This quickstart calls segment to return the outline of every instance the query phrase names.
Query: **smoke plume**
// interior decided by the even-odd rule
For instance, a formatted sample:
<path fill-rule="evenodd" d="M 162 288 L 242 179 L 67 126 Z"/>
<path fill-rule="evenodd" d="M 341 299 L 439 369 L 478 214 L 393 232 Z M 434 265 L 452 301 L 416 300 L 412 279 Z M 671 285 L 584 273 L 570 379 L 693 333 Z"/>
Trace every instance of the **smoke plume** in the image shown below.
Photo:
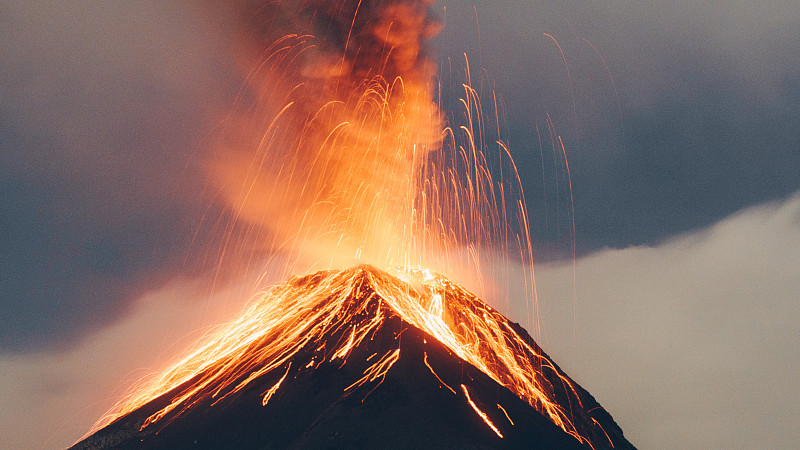
<path fill-rule="evenodd" d="M 414 207 L 418 190 L 420 162 L 440 142 L 441 118 L 433 97 L 434 66 L 425 43 L 440 27 L 428 12 L 430 1 L 288 1 L 249 8 L 248 49 L 244 55 L 259 54 L 256 60 L 244 57 L 248 80 L 229 119 L 218 148 L 208 163 L 208 173 L 235 216 L 224 236 L 243 245 L 230 248 L 258 248 L 301 255 L 321 264 L 338 265 L 358 260 L 380 265 L 407 263 L 415 235 Z M 242 252 L 237 258 L 252 257 Z"/>

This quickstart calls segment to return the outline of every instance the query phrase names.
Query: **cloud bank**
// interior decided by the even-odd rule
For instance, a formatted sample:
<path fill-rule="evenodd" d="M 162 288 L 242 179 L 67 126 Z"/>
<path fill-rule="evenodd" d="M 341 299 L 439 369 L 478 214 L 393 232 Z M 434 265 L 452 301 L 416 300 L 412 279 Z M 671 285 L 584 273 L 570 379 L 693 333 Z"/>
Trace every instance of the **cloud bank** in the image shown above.
<path fill-rule="evenodd" d="M 501 138 L 508 140 L 522 176 L 531 213 L 531 226 L 540 247 L 559 259 L 569 255 L 570 201 L 567 172 L 556 137 L 561 136 L 566 148 L 574 197 L 579 252 L 590 252 L 607 246 L 652 245 L 678 234 L 706 227 L 739 210 L 763 202 L 787 198 L 800 189 L 800 151 L 800 53 L 800 10 L 793 1 L 776 1 L 762 7 L 745 1 L 717 2 L 669 2 L 656 5 L 626 0 L 599 2 L 541 0 L 534 2 L 498 2 L 474 7 L 446 0 L 445 28 L 438 40 L 441 77 L 457 79 L 467 53 L 472 67 L 473 83 L 482 89 L 485 102 L 494 88 L 499 96 Z"/>
<path fill-rule="evenodd" d="M 631 441 L 640 448 L 791 448 L 800 437 L 796 424 L 800 409 L 796 401 L 800 393 L 800 385 L 793 381 L 800 370 L 799 330 L 800 316 L 800 278 L 796 277 L 800 261 L 800 195 L 788 200 L 752 208 L 699 232 L 677 238 L 656 247 L 636 247 L 620 250 L 605 250 L 575 262 L 577 300 L 573 306 L 573 266 L 553 264 L 537 267 L 543 346 L 567 372 L 588 389 L 612 413 Z"/>

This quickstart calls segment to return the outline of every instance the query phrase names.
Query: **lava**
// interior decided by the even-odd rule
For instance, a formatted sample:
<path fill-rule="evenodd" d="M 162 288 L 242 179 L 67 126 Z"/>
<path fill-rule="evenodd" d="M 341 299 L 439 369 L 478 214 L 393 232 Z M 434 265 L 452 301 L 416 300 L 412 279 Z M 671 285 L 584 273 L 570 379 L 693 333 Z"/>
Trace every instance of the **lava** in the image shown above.
<path fill-rule="evenodd" d="M 288 283 L 259 294 L 255 302 L 238 320 L 229 324 L 201 347 L 166 371 L 139 392 L 121 402 L 118 409 L 98 424 L 99 428 L 120 418 L 164 395 L 170 400 L 142 422 L 140 429 L 168 421 L 202 402 L 220 403 L 248 387 L 254 380 L 277 372 L 280 378 L 263 395 L 263 406 L 298 373 L 314 370 L 322 364 L 346 365 L 354 349 L 371 340 L 389 317 L 396 316 L 442 343 L 459 358 L 475 367 L 538 410 L 566 432 L 582 442 L 591 442 L 574 426 L 571 408 L 584 408 L 582 396 L 571 380 L 560 372 L 539 348 L 505 317 L 457 284 L 427 270 L 396 269 L 389 273 L 367 265 L 341 271 L 327 271 L 291 279 Z M 366 384 L 376 388 L 402 355 L 399 347 L 368 357 L 369 364 L 362 377 L 343 390 L 343 396 Z M 472 400 L 462 384 L 466 400 L 501 438 L 501 433 Z M 425 362 L 434 377 L 452 392 L 457 392 L 442 380 L 428 363 L 426 353 Z M 505 410 L 498 406 L 513 425 Z"/>
<path fill-rule="evenodd" d="M 314 1 L 285 1 L 262 5 L 251 21 L 269 45 L 260 53 L 257 64 L 247 63 L 247 82 L 206 164 L 209 181 L 231 213 L 220 221 L 219 268 L 255 263 L 266 253 L 288 261 L 283 277 L 328 268 L 344 268 L 364 263 L 380 267 L 425 267 L 459 280 L 484 298 L 497 301 L 492 295 L 505 280 L 487 279 L 485 266 L 508 256 L 531 268 L 526 278 L 526 298 L 535 295 L 527 212 L 518 173 L 506 142 L 487 142 L 495 133 L 489 130 L 479 92 L 473 88 L 468 62 L 451 117 L 441 107 L 442 90 L 427 41 L 442 27 L 432 13 L 430 0 L 346 0 L 336 2 Z"/>

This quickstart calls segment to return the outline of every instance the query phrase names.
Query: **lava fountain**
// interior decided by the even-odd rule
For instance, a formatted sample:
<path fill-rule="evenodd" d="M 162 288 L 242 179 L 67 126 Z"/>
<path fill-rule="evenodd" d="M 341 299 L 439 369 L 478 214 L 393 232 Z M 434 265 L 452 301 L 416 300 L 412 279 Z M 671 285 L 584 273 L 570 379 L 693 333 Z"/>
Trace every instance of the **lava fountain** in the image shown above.
<path fill-rule="evenodd" d="M 504 143 L 498 142 L 491 151 L 486 143 L 487 127 L 479 94 L 471 87 L 467 68 L 454 124 L 448 124 L 439 105 L 435 65 L 425 44 L 442 27 L 429 13 L 430 1 L 349 1 L 284 2 L 259 9 L 252 19 L 260 39 L 269 43 L 250 72 L 220 145 L 206 164 L 209 177 L 234 216 L 225 231 L 221 253 L 244 248 L 228 259 L 238 264 L 257 248 L 289 260 L 284 276 L 327 268 L 342 268 L 365 263 L 380 267 L 424 267 L 455 277 L 485 295 L 482 265 L 489 249 L 529 264 L 532 258 L 524 199 L 514 163 Z M 533 293 L 533 276 L 528 276 L 528 290 Z M 280 34 L 288 25 L 294 28 L 292 34 Z"/>
<path fill-rule="evenodd" d="M 241 97 L 233 125 L 239 128 L 209 162 L 208 171 L 239 222 L 248 223 L 262 245 L 338 267 L 359 261 L 384 266 L 416 264 L 415 246 L 424 226 L 417 216 L 424 164 L 441 140 L 441 117 L 432 96 L 434 71 L 420 44 L 435 31 L 436 24 L 427 16 L 427 2 L 285 2 L 258 13 L 259 29 L 272 30 L 278 21 L 288 16 L 298 32 L 278 37 L 263 54 L 260 66 L 250 73 L 246 96 Z"/>
<path fill-rule="evenodd" d="M 590 408 L 608 414 L 558 369 L 521 329 L 440 272 L 482 291 L 482 255 L 486 249 L 530 266 L 528 286 L 534 295 L 531 242 L 521 183 L 508 148 L 502 141 L 486 145 L 487 127 L 478 93 L 470 87 L 469 68 L 465 72 L 458 124 L 447 123 L 437 101 L 434 65 L 424 44 L 441 26 L 430 16 L 430 0 L 288 1 L 267 3 L 252 12 L 253 37 L 268 44 L 250 74 L 219 146 L 207 163 L 209 178 L 234 217 L 224 232 L 222 262 L 244 258 L 247 254 L 227 251 L 233 248 L 255 248 L 287 258 L 286 274 L 328 269 L 258 294 L 239 319 L 220 328 L 162 374 L 132 392 L 95 426 L 95 430 L 120 421 L 149 404 L 148 414 L 136 423 L 139 431 L 157 430 L 199 405 L 223 404 L 268 377 L 271 386 L 258 395 L 264 408 L 302 373 L 327 364 L 349 365 L 352 353 L 368 344 L 390 316 L 444 345 L 452 354 L 513 393 L 579 442 L 595 448 L 615 446 L 600 418 L 591 414 Z M 343 397 L 368 384 L 374 389 L 402 356 L 400 344 L 370 356 L 362 377 L 343 389 Z M 480 408 L 465 383 L 444 382 L 429 364 L 425 352 L 424 363 L 443 386 L 470 406 L 499 439 L 504 439 L 496 417 Z"/>

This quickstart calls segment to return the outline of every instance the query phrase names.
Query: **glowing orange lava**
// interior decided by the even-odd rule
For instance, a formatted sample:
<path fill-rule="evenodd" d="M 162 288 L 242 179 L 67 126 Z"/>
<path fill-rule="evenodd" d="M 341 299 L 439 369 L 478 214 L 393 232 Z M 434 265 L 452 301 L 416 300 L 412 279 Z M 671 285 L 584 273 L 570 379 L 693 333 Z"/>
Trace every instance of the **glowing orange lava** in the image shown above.
<path fill-rule="evenodd" d="M 228 134 L 209 162 L 209 176 L 234 215 L 236 225 L 245 224 L 246 232 L 238 236 L 245 244 L 288 255 L 287 272 L 306 273 L 321 268 L 340 268 L 366 263 L 384 270 L 367 266 L 306 276 L 258 294 L 239 319 L 222 327 L 183 358 L 125 399 L 94 428 L 99 428 L 168 392 L 169 402 L 145 420 L 142 429 L 208 399 L 218 402 L 240 391 L 259 376 L 279 370 L 276 383 L 263 393 L 263 406 L 287 384 L 296 371 L 313 370 L 325 361 L 347 363 L 349 354 L 381 326 L 389 310 L 442 343 L 456 355 L 507 388 L 581 442 L 589 442 L 574 429 L 569 412 L 552 397 L 552 385 L 540 375 L 545 367 L 559 373 L 502 315 L 457 284 L 436 273 L 445 273 L 483 295 L 491 291 L 484 267 L 487 257 L 513 258 L 528 268 L 525 297 L 535 297 L 531 244 L 526 207 L 519 177 L 506 143 L 499 141 L 489 147 L 480 97 L 472 87 L 467 64 L 457 124 L 446 124 L 436 101 L 432 65 L 421 51 L 421 43 L 433 33 L 426 15 L 429 1 L 382 2 L 374 20 L 362 20 L 358 1 L 339 59 L 319 56 L 325 41 L 305 32 L 280 37 L 264 52 L 261 64 L 249 76 L 248 90 L 233 116 Z M 344 391 L 381 380 L 400 357 L 400 348 L 377 356 L 362 377 Z M 465 400 L 501 439 L 503 435 L 471 398 L 465 386 L 461 385 Z M 347 330 L 346 339 L 333 343 L 321 339 L 333 330 Z M 308 360 L 296 360 L 299 350 L 316 349 Z M 581 401 L 566 376 L 559 381 Z M 224 231 L 226 239 L 234 237 L 232 225 Z M 503 176 L 495 177 L 490 165 L 500 169 Z M 230 243 L 227 239 L 220 253 L 227 253 Z M 458 387 L 445 386 L 456 395 Z"/>
<path fill-rule="evenodd" d="M 480 370 L 550 418 L 554 423 L 579 440 L 589 442 L 576 431 L 567 412 L 553 396 L 553 385 L 541 375 L 543 366 L 558 374 L 550 361 L 517 332 L 507 319 L 460 286 L 427 270 L 396 269 L 390 274 L 367 265 L 343 271 L 330 271 L 293 279 L 287 284 L 262 293 L 241 318 L 223 328 L 211 339 L 121 404 L 119 409 L 105 418 L 98 428 L 140 407 L 155 398 L 169 393 L 169 403 L 146 419 L 141 428 L 152 425 L 168 415 L 178 415 L 201 401 L 212 399 L 215 404 L 247 387 L 256 378 L 276 370 L 283 372 L 278 381 L 263 394 L 262 406 L 288 381 L 287 374 L 313 369 L 324 362 L 346 364 L 351 351 L 373 335 L 391 314 L 399 315 L 404 321 L 431 335 L 462 359 Z M 359 379 L 344 390 L 343 395 L 367 383 L 373 383 L 375 389 L 401 355 L 397 348 L 380 355 L 373 355 L 374 360 Z M 466 400 L 492 430 L 502 438 L 497 428 L 475 404 L 462 384 Z M 558 375 L 575 403 L 580 404 L 580 397 L 566 377 Z M 324 338 L 337 331 L 348 337 L 337 342 L 329 342 Z M 297 360 L 302 349 L 308 360 Z M 432 374 L 444 384 L 429 365 Z"/>

